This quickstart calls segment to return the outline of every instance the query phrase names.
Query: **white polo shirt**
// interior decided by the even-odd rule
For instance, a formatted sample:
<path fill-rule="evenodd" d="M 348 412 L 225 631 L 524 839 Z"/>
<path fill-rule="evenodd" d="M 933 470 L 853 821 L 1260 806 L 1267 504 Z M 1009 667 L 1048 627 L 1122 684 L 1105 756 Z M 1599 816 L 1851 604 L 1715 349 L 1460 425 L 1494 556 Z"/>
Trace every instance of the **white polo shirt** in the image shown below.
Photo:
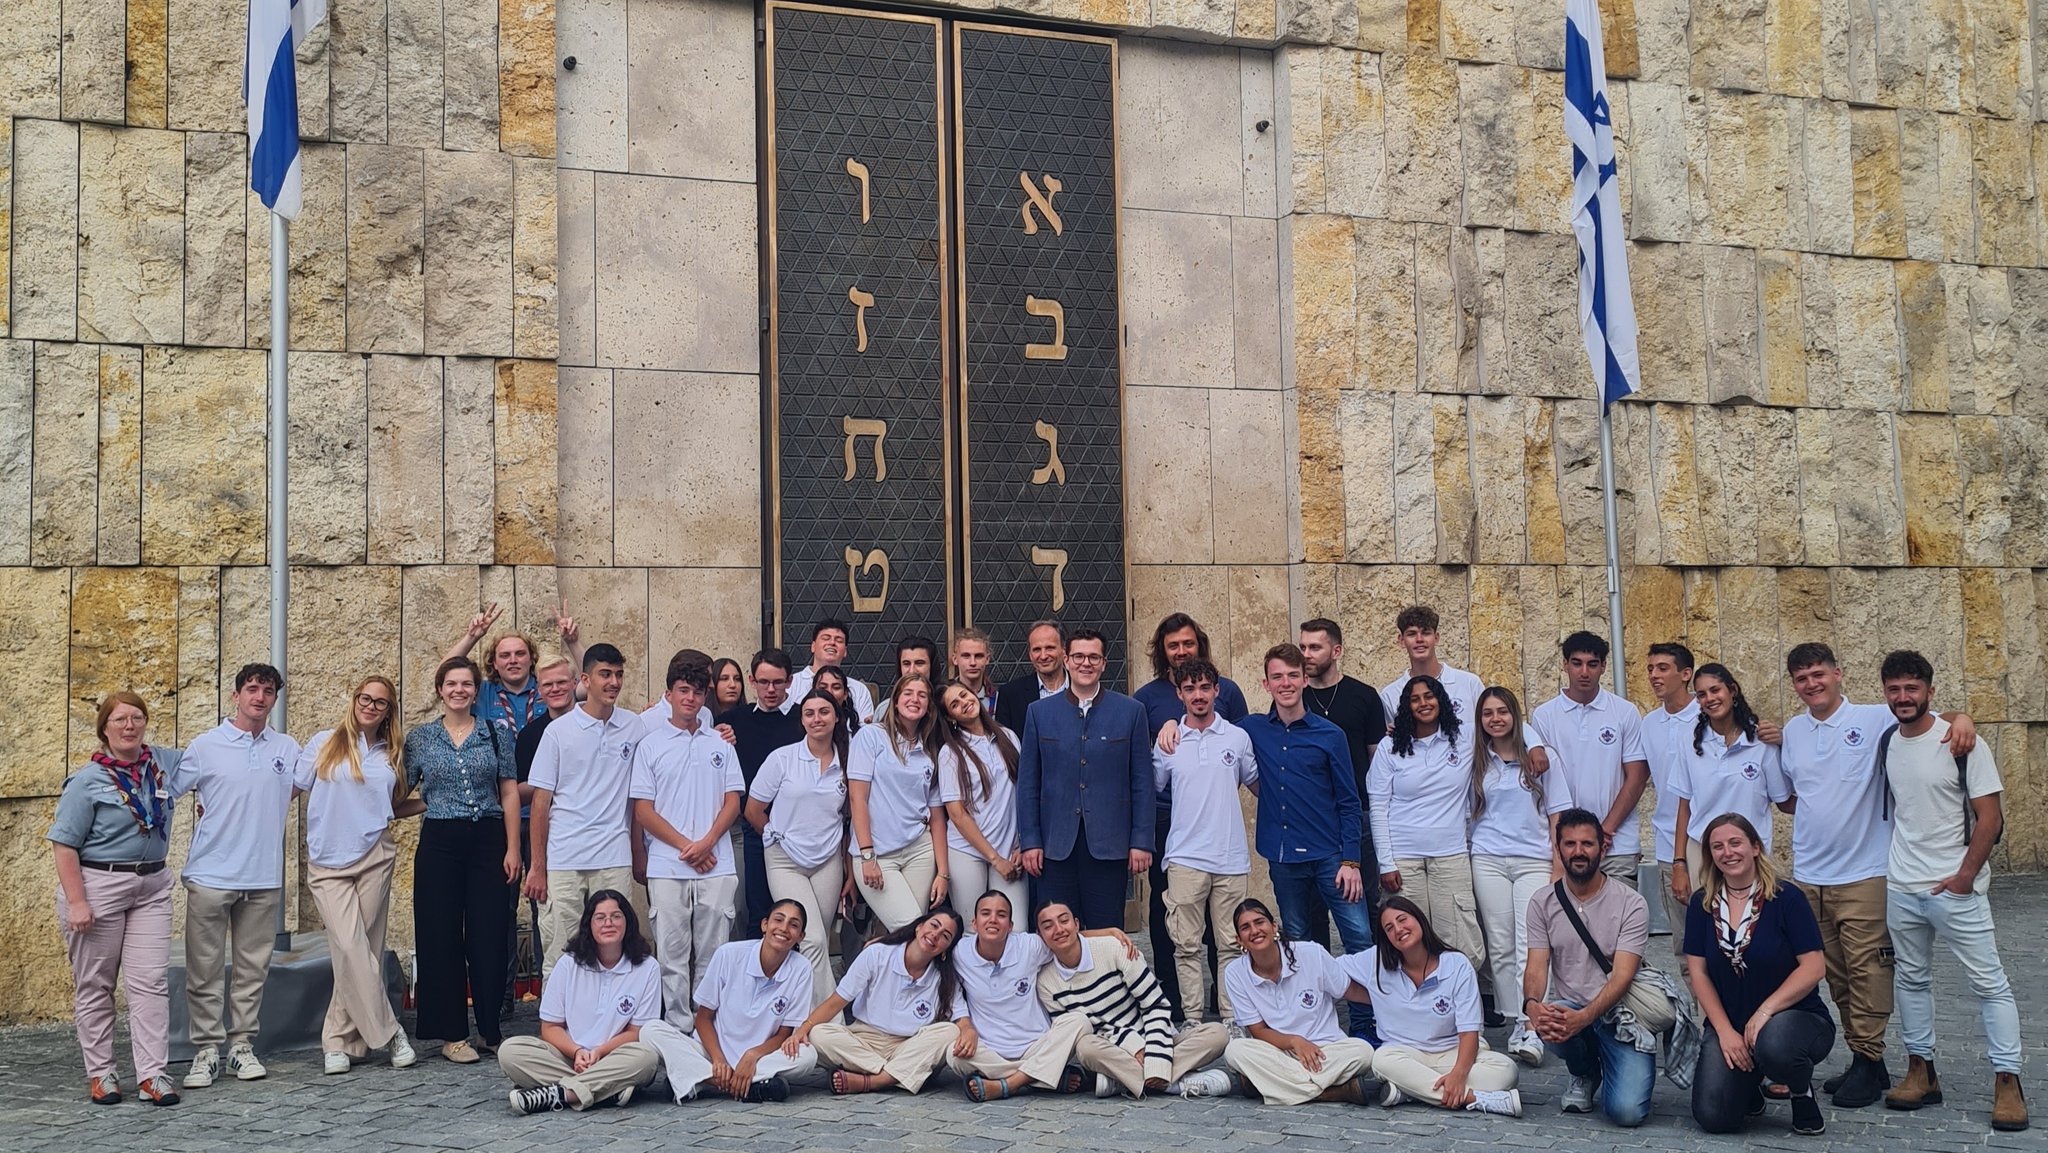
<path fill-rule="evenodd" d="M 218 890 L 262 890 L 282 888 L 284 877 L 283 841 L 294 788 L 294 768 L 302 749 L 289 735 L 270 728 L 252 735 L 226 720 L 193 740 L 168 778 L 173 798 L 196 793 L 195 821 L 183 879 Z"/>
<path fill-rule="evenodd" d="M 1799 802 L 1793 830 L 1793 879 L 1817 886 L 1845 885 L 1886 875 L 1891 829 L 1885 815 L 1885 782 L 1877 769 L 1876 752 L 1881 736 L 1895 721 L 1889 709 L 1880 705 L 1858 705 L 1845 700 L 1823 721 L 1803 712 L 1784 721 L 1780 756 L 1784 774 Z"/>
<path fill-rule="evenodd" d="M 867 806 L 872 849 L 879 855 L 894 853 L 915 843 L 929 828 L 931 809 L 942 806 L 936 779 L 936 764 L 920 744 L 894 745 L 884 724 L 865 725 L 850 739 L 847 779 L 870 784 Z"/>
<path fill-rule="evenodd" d="M 1156 788 L 1172 792 L 1171 823 L 1163 855 L 1165 863 L 1216 875 L 1245 876 L 1251 869 L 1239 788 L 1258 781 L 1257 761 L 1248 734 L 1218 714 L 1206 729 L 1195 729 L 1181 719 L 1177 747 L 1171 754 L 1152 748 Z"/>
<path fill-rule="evenodd" d="M 1050 1028 L 1050 1018 L 1036 996 L 1036 978 L 1039 970 L 1053 958 L 1050 950 L 1035 933 L 1014 933 L 1007 937 L 1000 960 L 992 962 L 979 955 L 977 938 L 969 935 L 957 942 L 953 950 L 953 963 L 968 1011 L 981 1042 L 1005 1059 L 1017 1059 Z"/>
<path fill-rule="evenodd" d="M 1489 751 L 1489 766 L 1483 781 L 1484 811 L 1470 829 L 1471 852 L 1477 855 L 1549 859 L 1554 851 L 1548 817 L 1574 806 L 1568 782 L 1560 773 L 1546 773 L 1537 778 L 1541 798 L 1524 787 L 1519 764 L 1510 763 Z M 1524 725 L 1523 743 L 1532 750 L 1541 746 L 1540 735 L 1530 726 Z"/>
<path fill-rule="evenodd" d="M 836 987 L 836 993 L 850 1003 L 854 1019 L 898 1037 L 908 1037 L 927 1026 L 943 1020 L 939 1014 L 940 963 L 935 959 L 920 977 L 912 978 L 904 963 L 907 945 L 870 945 L 859 953 Z M 969 1016 L 966 999 L 956 997 L 951 1007 L 953 1020 Z"/>
<path fill-rule="evenodd" d="M 550 871 L 583 871 L 628 867 L 633 863 L 628 806 L 632 756 L 643 730 L 637 715 L 615 708 L 609 718 L 601 721 L 580 704 L 546 726 L 532 765 L 527 783 L 552 793 L 545 861 Z"/>
<path fill-rule="evenodd" d="M 1290 964 L 1284 948 L 1279 980 L 1269 981 L 1254 971 L 1250 955 L 1242 955 L 1225 965 L 1222 979 L 1231 1003 L 1234 1024 L 1243 1027 L 1261 1023 L 1279 1032 L 1300 1037 L 1320 1046 L 1345 1037 L 1337 1022 L 1336 1004 L 1344 999 L 1352 977 L 1324 947 L 1307 941 L 1293 941 L 1290 946 L 1294 958 Z"/>
<path fill-rule="evenodd" d="M 1890 840 L 1887 875 L 1888 887 L 1925 894 L 1938 882 L 1956 873 L 1968 852 L 1968 841 L 1964 834 L 1965 807 L 1971 800 L 2003 792 L 2001 775 L 1988 745 L 1980 740 L 1967 758 L 1968 798 L 1949 746 L 1942 743 L 1951 726 L 1937 714 L 1929 731 L 1913 739 L 1895 733 L 1887 751 L 1886 773 L 1893 795 L 1894 834 Z M 1977 894 L 1987 893 L 1992 870 L 1980 869 L 1972 890 Z"/>
<path fill-rule="evenodd" d="M 1730 811 L 1745 816 L 1756 829 L 1767 852 L 1773 845 L 1770 806 L 1793 795 L 1783 771 L 1778 749 L 1749 737 L 1739 737 L 1732 747 L 1710 728 L 1703 735 L 1700 752 L 1694 753 L 1689 742 L 1672 786 L 1679 797 L 1690 801 L 1687 836 L 1698 842 L 1712 819 Z"/>
<path fill-rule="evenodd" d="M 1591 702 L 1582 705 L 1561 693 L 1535 709 L 1531 718 L 1551 753 L 1552 773 L 1561 772 L 1578 806 L 1589 810 L 1604 820 L 1623 786 L 1625 762 L 1648 760 L 1641 735 L 1641 715 L 1630 702 L 1602 688 Z M 1608 855 L 1640 854 L 1639 821 L 1630 818 L 1616 832 Z"/>
<path fill-rule="evenodd" d="M 650 729 L 656 722 L 673 722 L 673 706 L 662 696 L 637 714 L 644 727 Z M 699 726 L 704 729 L 712 729 L 715 724 L 715 716 L 709 707 L 700 707 L 697 716 Z"/>
<path fill-rule="evenodd" d="M 1397 859 L 1451 857 L 1468 852 L 1467 826 L 1471 809 L 1472 749 L 1469 733 L 1461 731 L 1455 748 L 1440 730 L 1431 736 L 1417 739 L 1408 755 L 1395 754 L 1391 736 L 1381 739 L 1368 773 L 1367 786 L 1380 873 L 1393 872 Z M 1380 837 L 1383 824 L 1389 835 Z"/>
<path fill-rule="evenodd" d="M 1376 948 L 1338 958 L 1338 964 L 1370 994 L 1382 1045 L 1404 1045 L 1430 1054 L 1456 1049 L 1460 1033 L 1482 1031 L 1483 1012 L 1476 974 L 1469 960 L 1461 953 L 1449 950 L 1439 955 L 1436 968 L 1417 986 L 1398 964 L 1390 971 L 1381 969 Z"/>
<path fill-rule="evenodd" d="M 369 744 L 362 736 L 357 738 L 363 780 L 357 781 L 345 758 L 336 763 L 325 781 L 318 778 L 314 764 L 331 739 L 335 738 L 335 729 L 318 732 L 298 757 L 292 775 L 294 787 L 308 794 L 304 823 L 310 862 L 327 869 L 340 869 L 362 860 L 384 836 L 393 818 L 392 800 L 396 779 L 385 741 Z"/>
<path fill-rule="evenodd" d="M 870 692 L 866 683 L 849 675 L 847 681 L 848 695 L 862 724 L 872 723 L 875 713 L 875 706 Z M 793 674 L 787 697 L 780 711 L 786 713 L 792 712 L 814 685 L 815 669 L 807 666 Z"/>
<path fill-rule="evenodd" d="M 1006 856 L 1016 853 L 1018 843 L 1015 783 L 994 737 L 962 734 L 962 738 L 987 771 L 987 785 L 985 793 L 981 773 L 950 749 L 942 749 L 938 769 L 939 796 L 943 805 L 963 801 L 982 835 L 997 852 Z M 966 838 L 956 822 L 949 821 L 947 839 L 950 850 L 981 860 L 981 853 Z M 1012 747 L 1017 748 L 1015 734 L 1009 734 Z M 963 787 L 961 775 L 964 768 L 968 783 Z"/>
<path fill-rule="evenodd" d="M 796 865 L 807 870 L 821 866 L 842 850 L 845 825 L 846 782 L 842 767 L 836 763 L 823 770 L 802 740 L 769 753 L 751 785 L 749 796 L 768 806 L 768 820 L 763 835 L 764 844 L 778 844 Z"/>
<path fill-rule="evenodd" d="M 713 729 L 702 727 L 687 733 L 667 718 L 647 726 L 633 753 L 628 794 L 634 800 L 651 800 L 657 813 L 685 837 L 695 840 L 707 834 L 729 795 L 744 793 L 745 784 L 736 752 Z M 693 880 L 735 875 L 729 837 L 720 836 L 714 843 L 715 864 L 702 873 L 683 861 L 674 847 L 648 837 L 647 877 L 651 878 Z"/>
<path fill-rule="evenodd" d="M 541 1021 L 561 1024 L 578 1047 L 595 1049 L 631 1026 L 644 1025 L 661 1016 L 660 967 L 652 957 L 636 964 L 624 956 L 611 968 L 586 969 L 577 963 L 573 955 L 565 954 L 557 961 L 544 985 L 539 1012 Z"/>
<path fill-rule="evenodd" d="M 1685 708 L 1674 714 L 1659 704 L 1644 715 L 1641 724 L 1643 744 L 1656 796 L 1652 822 L 1655 844 L 1655 859 L 1661 863 L 1673 862 L 1678 797 L 1671 787 L 1671 780 L 1680 758 L 1689 754 L 1692 736 L 1699 714 L 1697 700 L 1688 699 Z"/>
<path fill-rule="evenodd" d="M 1443 663 L 1441 673 L 1437 678 L 1451 698 L 1454 711 L 1461 721 L 1465 730 L 1476 730 L 1477 702 L 1485 687 L 1484 682 L 1473 673 Z M 1411 677 L 1409 673 L 1404 673 L 1382 687 L 1380 693 L 1390 726 L 1398 710 L 1402 695 Z"/>
<path fill-rule="evenodd" d="M 765 1042 L 778 1028 L 801 1026 L 811 1008 L 812 970 L 809 960 L 793 949 L 771 977 L 764 972 L 761 961 L 762 942 L 755 940 L 732 941 L 716 949 L 693 995 L 697 1006 L 713 1010 L 717 1038 L 728 1063 L 736 1062 L 745 1052 Z"/>

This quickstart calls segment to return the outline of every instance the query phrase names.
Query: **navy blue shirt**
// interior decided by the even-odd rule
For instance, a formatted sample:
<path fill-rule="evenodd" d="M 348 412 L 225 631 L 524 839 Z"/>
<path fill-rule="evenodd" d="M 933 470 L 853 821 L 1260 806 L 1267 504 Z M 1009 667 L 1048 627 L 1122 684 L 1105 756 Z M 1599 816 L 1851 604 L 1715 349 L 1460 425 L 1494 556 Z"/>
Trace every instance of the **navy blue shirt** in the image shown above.
<path fill-rule="evenodd" d="M 1308 712 L 1293 724 L 1283 724 L 1273 711 L 1239 722 L 1253 744 L 1259 767 L 1259 801 L 1255 826 L 1257 851 L 1271 863 L 1305 863 L 1331 859 L 1350 859 L 1358 852 L 1363 834 L 1362 808 L 1345 732 L 1333 722 Z"/>
<path fill-rule="evenodd" d="M 1181 720 L 1186 712 L 1173 684 L 1165 678 L 1156 678 L 1141 687 L 1132 695 L 1147 711 L 1149 727 L 1154 736 L 1170 722 Z M 1248 715 L 1248 705 L 1239 685 L 1225 677 L 1220 680 L 1214 708 L 1216 715 L 1234 723 L 1241 721 Z M 1163 811 L 1171 809 L 1171 790 L 1162 788 L 1156 794 L 1156 807 Z"/>
<path fill-rule="evenodd" d="M 1705 959 L 1708 977 L 1734 1027 L 1741 1030 L 1762 1003 L 1772 995 L 1797 968 L 1799 955 L 1824 951 L 1820 930 L 1805 894 L 1789 883 L 1781 883 L 1776 894 L 1763 903 L 1744 953 L 1745 972 L 1738 977 L 1717 942 L 1713 918 L 1703 905 L 1703 893 L 1694 893 L 1687 910 L 1684 945 L 1686 954 Z M 1816 988 L 1791 1008 L 1832 1020 Z"/>

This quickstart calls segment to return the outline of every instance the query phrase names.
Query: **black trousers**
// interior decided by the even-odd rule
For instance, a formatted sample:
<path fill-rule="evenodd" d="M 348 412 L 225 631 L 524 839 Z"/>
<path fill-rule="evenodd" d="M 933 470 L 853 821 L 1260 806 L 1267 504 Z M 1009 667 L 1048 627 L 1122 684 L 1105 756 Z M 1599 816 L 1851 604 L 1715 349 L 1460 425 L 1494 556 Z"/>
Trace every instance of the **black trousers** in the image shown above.
<path fill-rule="evenodd" d="M 1128 855 L 1111 860 L 1098 859 L 1089 854 L 1084 825 L 1077 833 L 1076 840 L 1068 857 L 1056 860 L 1048 855 L 1038 881 L 1036 899 L 1040 902 L 1058 901 L 1069 906 L 1085 929 L 1122 928 L 1125 897 L 1129 874 Z"/>
<path fill-rule="evenodd" d="M 413 889 L 418 976 L 416 986 L 416 1035 L 427 1040 L 454 1041 L 469 1037 L 469 1008 L 473 1006 L 477 1036 L 494 1047 L 502 1040 L 501 1014 L 506 980 L 510 913 L 503 867 L 506 845 L 503 819 L 494 817 L 476 821 L 424 820 L 415 862 Z"/>
<path fill-rule="evenodd" d="M 1784 1085 L 1796 1096 L 1810 1091 L 1814 1066 L 1831 1051 L 1837 1033 L 1833 1022 L 1825 1016 L 1801 1010 L 1788 1010 L 1772 1016 L 1763 1027 L 1752 1050 L 1752 1070 L 1729 1069 L 1715 1028 L 1705 1023 L 1692 1090 L 1692 1109 L 1696 1122 L 1708 1133 L 1731 1133 L 1740 1130 L 1763 1077 Z"/>

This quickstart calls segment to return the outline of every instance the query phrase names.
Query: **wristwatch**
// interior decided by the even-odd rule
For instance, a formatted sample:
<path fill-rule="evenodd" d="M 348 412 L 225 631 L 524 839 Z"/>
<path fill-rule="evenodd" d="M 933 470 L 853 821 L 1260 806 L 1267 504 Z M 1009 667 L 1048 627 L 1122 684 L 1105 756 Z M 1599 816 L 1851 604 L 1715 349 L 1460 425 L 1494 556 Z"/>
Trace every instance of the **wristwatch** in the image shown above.
<path fill-rule="evenodd" d="M 859 855 L 859 859 L 863 862 L 870 862 L 876 860 L 876 855 L 872 847 L 861 847 Z"/>

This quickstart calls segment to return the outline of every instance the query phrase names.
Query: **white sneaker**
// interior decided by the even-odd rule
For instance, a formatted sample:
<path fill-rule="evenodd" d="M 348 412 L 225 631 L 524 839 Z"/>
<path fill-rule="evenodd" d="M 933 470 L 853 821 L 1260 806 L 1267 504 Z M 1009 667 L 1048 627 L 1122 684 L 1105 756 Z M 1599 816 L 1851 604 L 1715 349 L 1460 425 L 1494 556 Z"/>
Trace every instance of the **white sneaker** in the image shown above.
<path fill-rule="evenodd" d="M 1094 1096 L 1098 1098 L 1107 1098 L 1115 1096 L 1121 1090 L 1121 1086 L 1112 1080 L 1105 1074 L 1098 1073 L 1096 1079 L 1094 1090 Z"/>
<path fill-rule="evenodd" d="M 329 1075 L 347 1074 L 351 1068 L 351 1060 L 347 1053 L 339 1051 L 328 1051 L 324 1054 L 323 1063 L 323 1073 Z"/>
<path fill-rule="evenodd" d="M 635 1097 L 636 1086 L 628 1085 L 619 1091 L 610 1101 L 611 1106 L 623 1108 L 629 1105 Z"/>
<path fill-rule="evenodd" d="M 1474 1100 L 1465 1106 L 1466 1110 L 1516 1117 L 1522 1116 L 1522 1108 L 1518 1090 L 1511 1089 L 1504 1091 L 1473 1091 Z"/>
<path fill-rule="evenodd" d="M 1598 1084 L 1596 1079 L 1573 1076 L 1561 1098 L 1561 1108 L 1564 1113 L 1588 1114 L 1594 1111 L 1594 1094 Z"/>
<path fill-rule="evenodd" d="M 1545 1048 L 1540 1038 L 1525 1026 L 1519 1026 L 1509 1038 L 1507 1047 L 1509 1054 L 1518 1061 L 1531 1068 L 1540 1067 L 1545 1056 Z"/>
<path fill-rule="evenodd" d="M 1228 1069 L 1213 1068 L 1188 1074 L 1175 1084 L 1168 1087 L 1168 1092 L 1178 1092 L 1182 1098 L 1222 1097 L 1232 1095 L 1237 1089 L 1236 1079 Z"/>
<path fill-rule="evenodd" d="M 1379 1102 L 1382 1107 L 1392 1108 L 1410 1100 L 1393 1082 L 1385 1082 Z"/>
<path fill-rule="evenodd" d="M 227 1068 L 240 1080 L 247 1081 L 261 1079 L 267 1076 L 267 1070 L 257 1057 L 250 1042 L 239 1042 L 231 1047 L 227 1060 Z"/>
<path fill-rule="evenodd" d="M 418 1055 L 401 1027 L 395 1034 L 389 1046 L 390 1062 L 393 1068 L 408 1068 L 417 1063 Z"/>
<path fill-rule="evenodd" d="M 183 1088 L 189 1089 L 204 1088 L 211 1086 L 219 1074 L 221 1067 L 221 1058 L 217 1047 L 209 1045 L 198 1050 L 182 1083 Z"/>

